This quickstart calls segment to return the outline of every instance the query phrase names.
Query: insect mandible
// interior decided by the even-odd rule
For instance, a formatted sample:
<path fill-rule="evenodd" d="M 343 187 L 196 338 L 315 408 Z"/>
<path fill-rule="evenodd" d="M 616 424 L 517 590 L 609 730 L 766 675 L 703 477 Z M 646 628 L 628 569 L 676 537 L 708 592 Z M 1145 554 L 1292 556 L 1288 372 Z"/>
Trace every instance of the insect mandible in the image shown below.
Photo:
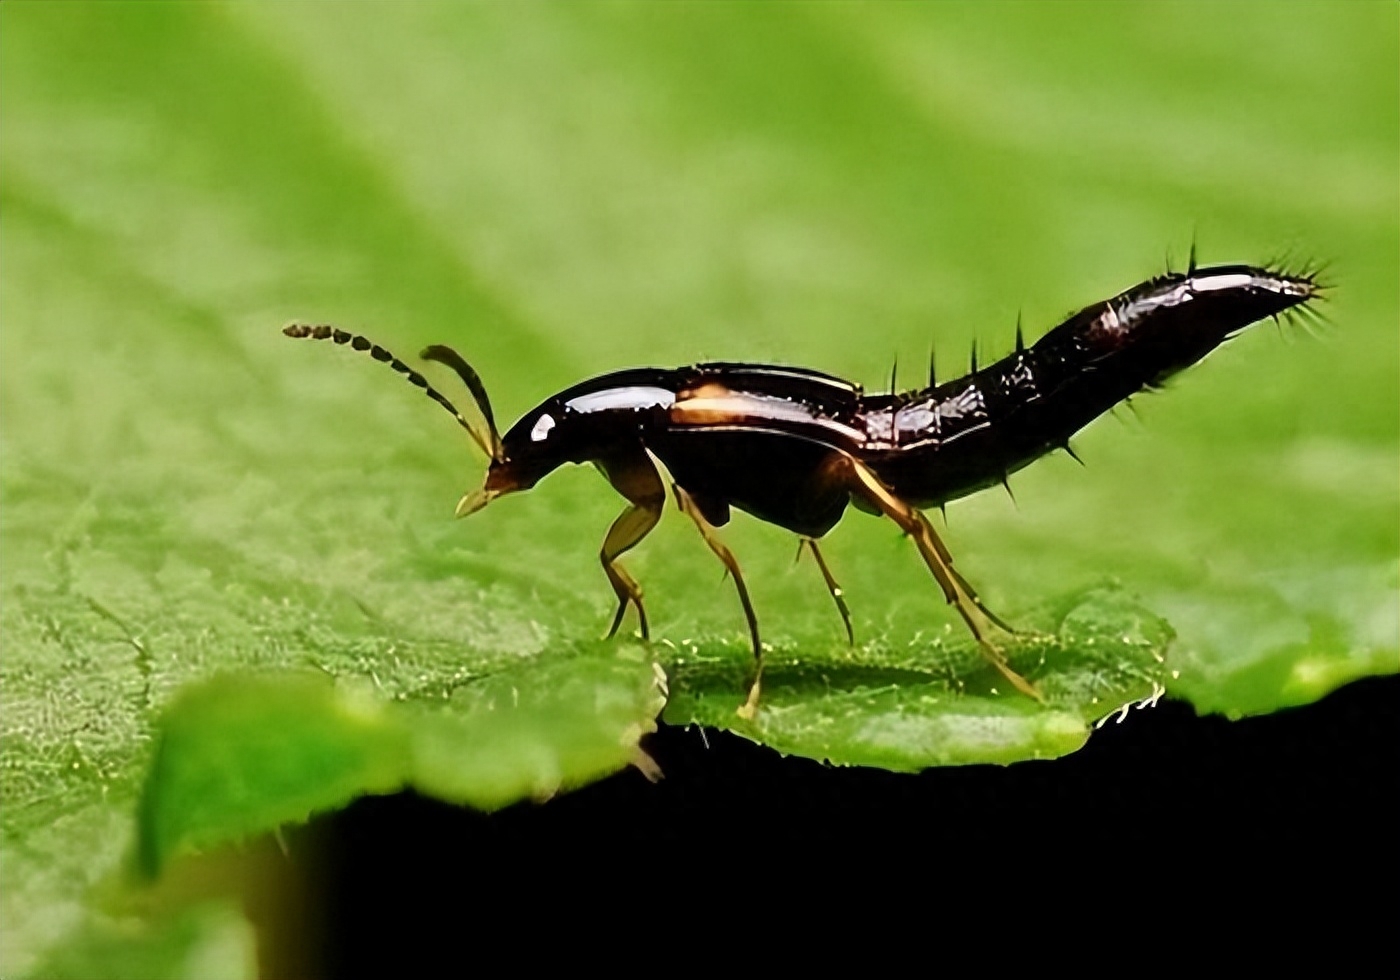
<path fill-rule="evenodd" d="M 483 487 L 462 497 L 456 516 L 471 515 L 502 495 L 527 490 L 564 463 L 593 463 L 629 504 L 606 532 L 599 558 L 618 603 L 608 636 L 615 635 L 629 606 L 635 606 L 643 639 L 650 635 L 640 586 L 617 560 L 654 529 L 667 498 L 658 459 L 670 473 L 672 496 L 732 576 L 745 615 L 756 665 L 741 715 L 753 717 L 759 702 L 764 658 L 758 623 L 738 561 L 718 535 L 734 507 L 793 532 L 813 554 L 851 640 L 850 611 L 817 543 L 841 518 L 848 504 L 894 521 L 912 540 L 949 604 L 957 608 L 987 660 L 1026 696 L 1040 697 L 1035 686 L 1011 668 L 995 637 L 1011 628 L 987 609 L 961 574 L 923 510 L 993 485 L 1052 450 L 1069 448 L 1070 436 L 1126 398 L 1192 365 L 1247 325 L 1303 306 L 1319 293 L 1316 275 L 1240 265 L 1195 268 L 1194 254 L 1188 270 L 1156 277 L 1076 313 L 1027 347 L 1018 328 L 1014 353 L 958 379 L 937 385 L 931 367 L 927 388 L 869 396 L 856 384 L 815 370 L 770 364 L 715 362 L 674 369 L 636 368 L 604 374 L 552 395 L 500 435 L 484 385 L 475 370 L 449 346 L 429 346 L 420 356 L 453 368 L 473 397 L 485 426 L 470 422 L 419 373 L 378 344 L 336 327 L 292 324 L 284 334 L 351 345 L 396 369 L 452 414 L 491 460 Z"/>

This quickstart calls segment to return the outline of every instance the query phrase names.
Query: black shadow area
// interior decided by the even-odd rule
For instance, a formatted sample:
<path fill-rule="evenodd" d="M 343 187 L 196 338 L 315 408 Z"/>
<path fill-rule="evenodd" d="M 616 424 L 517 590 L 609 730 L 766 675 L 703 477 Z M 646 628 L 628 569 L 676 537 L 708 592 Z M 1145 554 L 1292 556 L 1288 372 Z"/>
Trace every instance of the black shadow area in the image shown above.
<path fill-rule="evenodd" d="M 1179 921 L 1258 914 L 1260 907 L 1291 908 L 1296 916 L 1325 907 L 1394 916 L 1400 879 L 1400 677 L 1355 682 L 1313 705 L 1237 722 L 1197 716 L 1188 705 L 1166 702 L 1097 731 L 1083 751 L 1053 762 L 931 770 L 915 775 L 837 768 L 789 757 L 724 733 L 664 727 L 645 743 L 666 774 L 655 786 L 632 769 L 542 805 L 526 804 L 487 816 L 409 794 L 365 799 L 319 822 L 332 976 L 371 975 L 422 963 L 518 934 L 523 921 L 544 926 L 537 941 L 547 945 L 552 917 L 616 918 L 619 936 L 650 921 L 685 928 L 744 930 L 745 917 L 799 914 L 814 934 L 858 909 L 899 916 L 993 886 L 998 920 L 1039 913 L 1045 903 L 1111 910 L 1114 905 L 1167 911 Z"/>

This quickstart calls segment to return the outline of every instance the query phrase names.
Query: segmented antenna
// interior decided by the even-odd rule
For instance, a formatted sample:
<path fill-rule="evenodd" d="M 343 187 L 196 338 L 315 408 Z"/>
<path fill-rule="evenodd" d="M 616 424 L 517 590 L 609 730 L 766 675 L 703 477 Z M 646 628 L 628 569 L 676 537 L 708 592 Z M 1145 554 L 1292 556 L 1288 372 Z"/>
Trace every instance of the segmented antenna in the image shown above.
<path fill-rule="evenodd" d="M 487 424 L 490 437 L 490 448 L 487 452 L 495 462 L 504 462 L 504 453 L 503 444 L 496 425 L 492 409 L 484 385 L 476 371 L 452 348 L 441 345 L 432 345 L 420 352 L 420 357 L 438 362 L 450 367 L 457 373 L 473 396 L 478 408 Z"/>
<path fill-rule="evenodd" d="M 374 359 L 387 364 L 450 413 L 487 455 L 495 460 L 500 460 L 499 456 L 493 452 L 488 443 L 449 400 L 432 386 L 425 377 L 383 347 L 362 336 L 328 325 L 310 325 L 294 323 L 284 328 L 283 334 L 291 338 L 322 340 L 329 339 L 340 345 L 348 345 L 358 351 L 366 352 Z M 495 436 L 494 422 L 490 422 L 489 413 L 485 413 L 491 425 L 491 433 Z M 499 445 L 499 438 L 495 437 L 494 443 Z"/>

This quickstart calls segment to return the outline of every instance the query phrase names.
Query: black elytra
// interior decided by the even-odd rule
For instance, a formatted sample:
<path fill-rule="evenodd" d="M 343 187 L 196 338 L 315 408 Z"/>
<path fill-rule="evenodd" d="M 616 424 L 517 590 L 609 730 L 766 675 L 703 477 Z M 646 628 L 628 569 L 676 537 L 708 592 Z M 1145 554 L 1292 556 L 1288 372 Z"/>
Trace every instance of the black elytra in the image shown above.
<path fill-rule="evenodd" d="M 629 505 L 610 527 L 599 556 L 619 603 L 609 636 L 615 634 L 629 605 L 636 607 L 643 637 L 649 636 L 641 589 L 616 559 L 641 541 L 658 521 L 667 497 L 657 460 L 671 473 L 674 498 L 733 576 L 747 620 L 755 658 L 754 679 L 740 713 L 752 718 L 759 702 L 763 654 L 758 625 L 738 563 L 715 530 L 728 522 L 732 506 L 799 535 L 815 556 L 850 636 L 850 614 L 816 542 L 839 522 L 848 504 L 891 519 L 910 535 L 946 598 L 962 615 L 987 659 L 1022 693 L 1038 698 L 1036 687 L 1013 670 L 992 637 L 1007 626 L 987 610 L 959 572 L 922 510 L 1004 482 L 1009 475 L 1055 449 L 1069 449 L 1069 437 L 1114 405 L 1186 368 L 1251 323 L 1291 311 L 1304 312 L 1320 288 L 1315 275 L 1239 265 L 1195 269 L 1159 276 L 1077 312 L 1027 348 L 1018 327 L 1015 352 L 979 369 L 960 378 L 917 390 L 867 395 L 860 386 L 818 370 L 771 364 L 712 362 L 680 368 L 633 368 L 596 376 L 549 397 L 500 435 L 483 384 L 471 366 L 449 347 L 429 347 L 422 355 L 454 368 L 472 394 L 486 427 L 475 426 L 419 374 L 379 345 L 334 327 L 293 324 L 285 334 L 350 344 L 395 368 L 450 412 L 491 459 L 483 488 L 462 498 L 456 513 L 464 517 L 504 494 L 526 490 L 564 463 L 594 463 Z"/>

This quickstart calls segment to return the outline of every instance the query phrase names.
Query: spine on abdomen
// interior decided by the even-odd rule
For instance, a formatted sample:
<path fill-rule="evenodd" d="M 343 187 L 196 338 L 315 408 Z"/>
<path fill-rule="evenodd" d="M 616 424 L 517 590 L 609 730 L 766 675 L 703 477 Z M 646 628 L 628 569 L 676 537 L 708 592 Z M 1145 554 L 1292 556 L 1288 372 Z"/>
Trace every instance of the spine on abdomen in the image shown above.
<path fill-rule="evenodd" d="M 1070 436 L 1124 399 L 1197 362 L 1225 340 L 1250 324 L 1300 306 L 1317 294 L 1315 279 L 1245 266 L 1223 266 L 1156 278 L 1075 314 L 1032 345 L 963 378 L 923 392 L 896 413 L 899 449 L 884 455 L 877 471 L 908 498 L 925 504 L 940 503 L 1003 481 L 1006 476 L 1055 448 L 1067 447 Z"/>

